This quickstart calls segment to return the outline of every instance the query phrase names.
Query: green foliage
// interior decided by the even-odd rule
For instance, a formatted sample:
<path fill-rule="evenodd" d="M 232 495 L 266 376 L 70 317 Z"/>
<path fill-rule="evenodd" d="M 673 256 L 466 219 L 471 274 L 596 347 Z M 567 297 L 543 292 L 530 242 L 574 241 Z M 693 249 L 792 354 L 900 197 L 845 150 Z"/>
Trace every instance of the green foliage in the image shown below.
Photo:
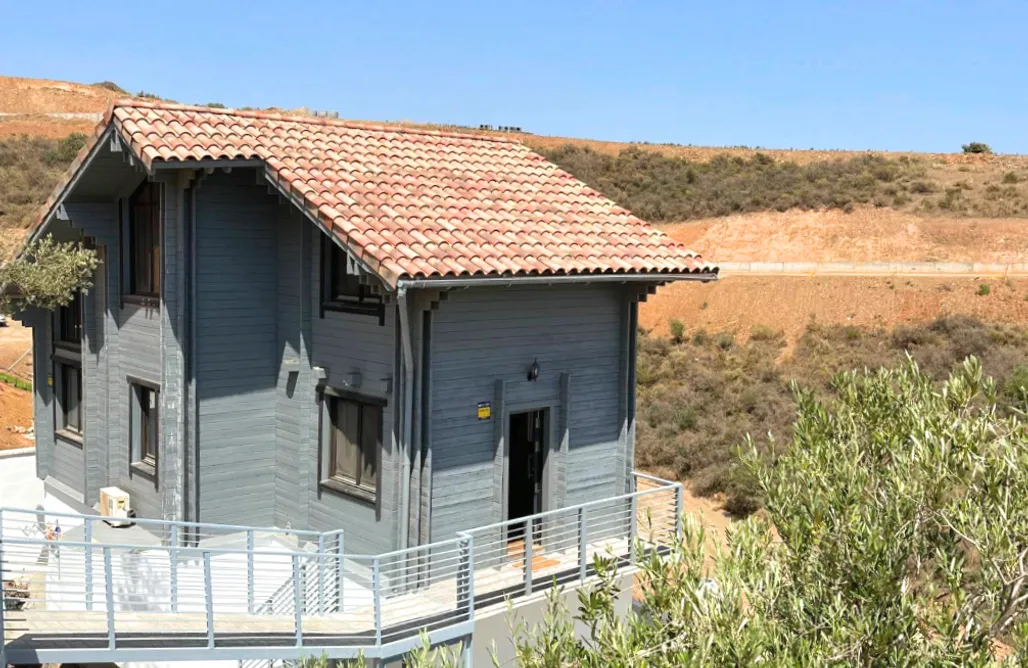
<path fill-rule="evenodd" d="M 541 626 L 515 626 L 516 666 L 538 668 L 553 666 L 659 668 L 677 666 L 1000 666 L 1000 643 L 1010 650 L 1006 665 L 1024 665 L 1026 636 L 1024 583 L 1028 580 L 1028 430 L 1019 418 L 1001 417 L 994 400 L 995 387 L 974 358 L 966 360 L 940 387 L 911 361 L 894 370 L 842 374 L 834 378 L 835 400 L 822 403 L 809 391 L 797 390 L 798 413 L 790 449 L 771 466 L 752 448 L 743 460 L 767 501 L 767 512 L 737 525 L 711 559 L 702 528 L 689 519 L 683 524 L 683 541 L 663 557 L 639 544 L 641 601 L 625 616 L 617 612 L 621 589 L 612 558 L 596 558 L 598 585 L 580 590 L 573 617 L 561 604 L 560 591 L 551 592 L 549 612 Z M 575 638 L 573 621 L 588 632 L 584 642 Z"/>
<path fill-rule="evenodd" d="M 702 494 L 725 493 L 728 511 L 744 515 L 758 508 L 761 502 L 754 482 L 735 464 L 735 449 L 750 434 L 756 447 L 768 452 L 772 434 L 780 443 L 789 440 L 796 407 L 789 384 L 794 380 L 827 398 L 836 395 L 831 380 L 836 373 L 855 368 L 875 369 L 902 363 L 908 351 L 928 375 L 941 380 L 968 354 L 980 358 L 987 372 L 999 378 L 1004 391 L 999 399 L 1005 410 L 1025 405 L 1005 389 L 1019 367 L 1028 368 L 1028 328 L 986 324 L 969 317 L 948 317 L 918 326 L 900 326 L 891 331 L 845 326 L 810 325 L 789 357 L 780 359 L 785 340 L 770 328 L 755 327 L 748 341 L 722 349 L 722 338 L 702 330 L 694 330 L 689 347 L 671 347 L 666 340 L 640 336 L 637 359 L 638 411 L 636 454 L 638 467 L 664 476 L 689 479 L 694 490 Z"/>
<path fill-rule="evenodd" d="M 68 166 L 85 143 L 87 137 L 79 132 L 62 139 L 54 139 L 39 137 L 30 138 L 25 136 L 5 138 L 0 138 L 0 228 L 13 227 L 24 227 L 28 225 L 37 209 L 51 192 Z"/>
<path fill-rule="evenodd" d="M 965 154 L 990 154 L 994 152 L 988 144 L 981 142 L 970 142 L 970 143 L 962 145 L 962 149 Z"/>
<path fill-rule="evenodd" d="M 127 91 L 126 91 L 115 83 L 111 81 L 102 81 L 91 85 L 104 88 L 113 92 L 125 95 L 128 95 Z"/>
<path fill-rule="evenodd" d="M 987 283 L 983 283 L 979 285 L 979 286 L 976 292 L 976 296 L 988 296 L 991 292 L 991 288 Z"/>
<path fill-rule="evenodd" d="M 32 383 L 17 376 L 4 372 L 0 372 L 0 381 L 15 388 L 31 392 L 32 390 Z"/>
<path fill-rule="evenodd" d="M 669 329 L 672 342 L 676 344 L 682 343 L 684 339 L 685 329 L 684 323 L 680 320 L 672 318 L 669 322 Z"/>
<path fill-rule="evenodd" d="M 48 236 L 26 246 L 18 257 L 12 259 L 0 267 L 0 312 L 8 313 L 17 308 L 30 306 L 53 310 L 62 305 L 69 304 L 75 293 L 92 288 L 92 276 L 99 262 L 96 251 L 70 242 L 57 242 Z"/>
<path fill-rule="evenodd" d="M 225 109 L 227 106 L 219 102 L 209 102 L 202 105 L 209 108 L 221 109 Z"/>
<path fill-rule="evenodd" d="M 917 178 L 925 174 L 925 166 L 914 160 L 890 160 L 873 154 L 842 160 L 816 162 L 805 165 L 777 161 L 759 153 L 748 159 L 721 155 L 707 162 L 695 162 L 637 148 L 625 149 L 617 157 L 567 145 L 544 153 L 551 160 L 641 217 L 654 222 L 682 220 L 768 210 L 840 208 L 855 204 L 869 204 L 878 199 L 884 206 L 897 195 L 913 191 Z"/>

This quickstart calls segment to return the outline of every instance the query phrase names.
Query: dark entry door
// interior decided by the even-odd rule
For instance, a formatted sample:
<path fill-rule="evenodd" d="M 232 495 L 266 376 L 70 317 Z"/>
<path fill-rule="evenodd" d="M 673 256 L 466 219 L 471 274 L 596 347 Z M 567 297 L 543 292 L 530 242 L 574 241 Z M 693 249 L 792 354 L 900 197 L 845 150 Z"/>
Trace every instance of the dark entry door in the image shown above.
<path fill-rule="evenodd" d="M 543 512 L 543 474 L 545 462 L 545 427 L 547 416 L 547 409 L 542 409 L 510 414 L 509 431 L 508 512 L 508 519 L 512 520 Z M 525 529 L 522 525 L 519 530 L 512 526 L 509 538 L 521 538 Z"/>

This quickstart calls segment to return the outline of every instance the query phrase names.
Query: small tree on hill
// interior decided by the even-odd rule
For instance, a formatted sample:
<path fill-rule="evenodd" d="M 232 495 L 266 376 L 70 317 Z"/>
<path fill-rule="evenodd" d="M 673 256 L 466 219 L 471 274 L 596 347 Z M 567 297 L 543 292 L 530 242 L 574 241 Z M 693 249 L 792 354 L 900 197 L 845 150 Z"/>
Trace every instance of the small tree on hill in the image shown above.
<path fill-rule="evenodd" d="M 664 557 L 641 554 L 641 602 L 626 618 L 614 613 L 620 593 L 613 560 L 597 558 L 598 586 L 579 592 L 579 611 L 573 616 L 589 630 L 585 641 L 576 640 L 572 619 L 554 592 L 546 622 L 537 628 L 515 628 L 516 665 L 529 667 L 574 666 L 593 668 L 700 666 L 946 666 L 1025 665 L 1028 661 L 1026 611 L 1028 596 L 1028 426 L 1017 416 L 1004 416 L 996 406 L 996 388 L 971 357 L 943 384 L 937 385 L 911 362 L 899 369 L 841 375 L 834 384 L 838 399 L 829 405 L 798 390 L 799 410 L 791 449 L 771 465 L 752 452 L 744 456 L 745 467 L 755 477 L 766 500 L 766 513 L 738 525 L 710 562 L 701 528 L 686 521 L 683 542 Z"/>
<path fill-rule="evenodd" d="M 989 154 L 994 153 L 988 144 L 981 142 L 970 142 L 970 143 L 962 145 L 962 149 L 965 154 Z"/>

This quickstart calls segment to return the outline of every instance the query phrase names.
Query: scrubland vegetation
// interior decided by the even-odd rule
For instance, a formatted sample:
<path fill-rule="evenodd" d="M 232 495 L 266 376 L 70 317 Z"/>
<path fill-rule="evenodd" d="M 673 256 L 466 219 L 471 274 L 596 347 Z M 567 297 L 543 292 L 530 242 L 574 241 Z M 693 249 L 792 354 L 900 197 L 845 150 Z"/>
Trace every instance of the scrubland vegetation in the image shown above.
<path fill-rule="evenodd" d="M 690 480 L 694 491 L 706 495 L 724 493 L 728 511 L 744 516 L 762 504 L 753 484 L 736 466 L 736 453 L 748 433 L 759 450 L 767 452 L 770 433 L 780 444 L 790 441 L 797 406 L 790 385 L 794 382 L 825 397 L 833 396 L 832 379 L 838 373 L 855 369 L 875 369 L 901 364 L 908 353 L 929 377 L 942 379 L 968 355 L 975 355 L 1000 386 L 999 403 L 1006 411 L 1025 404 L 1020 389 L 1028 384 L 1028 329 L 1006 325 L 989 325 L 969 317 L 945 317 L 923 325 L 896 328 L 891 331 L 811 323 L 793 352 L 783 356 L 784 339 L 771 327 L 755 327 L 744 344 L 728 332 L 709 334 L 703 330 L 679 333 L 677 340 L 644 335 L 639 338 L 636 466 L 656 473 Z"/>

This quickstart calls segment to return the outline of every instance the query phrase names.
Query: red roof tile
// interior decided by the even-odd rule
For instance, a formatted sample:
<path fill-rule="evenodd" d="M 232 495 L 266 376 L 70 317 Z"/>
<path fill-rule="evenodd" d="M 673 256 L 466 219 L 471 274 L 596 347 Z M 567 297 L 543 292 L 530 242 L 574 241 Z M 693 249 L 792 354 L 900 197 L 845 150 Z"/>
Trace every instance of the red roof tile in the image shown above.
<path fill-rule="evenodd" d="M 717 272 L 692 252 L 518 142 L 498 137 L 354 123 L 336 120 L 135 101 L 115 102 L 70 170 L 68 180 L 80 168 L 85 155 L 111 124 L 149 170 L 157 162 L 228 160 L 263 160 L 267 177 L 329 228 L 392 287 L 402 278 L 613 273 L 680 273 Z M 45 217 L 63 190 L 61 186 L 40 216 Z"/>

